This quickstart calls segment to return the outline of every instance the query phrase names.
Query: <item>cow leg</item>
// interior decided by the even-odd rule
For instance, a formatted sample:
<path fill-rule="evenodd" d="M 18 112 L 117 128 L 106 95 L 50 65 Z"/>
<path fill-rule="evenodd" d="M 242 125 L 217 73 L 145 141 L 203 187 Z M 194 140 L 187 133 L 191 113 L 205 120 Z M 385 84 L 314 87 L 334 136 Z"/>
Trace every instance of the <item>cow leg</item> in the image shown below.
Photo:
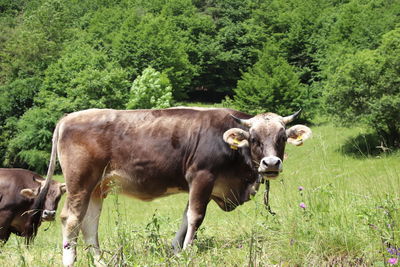
<path fill-rule="evenodd" d="M 187 232 L 188 226 L 187 212 L 188 210 L 189 202 L 188 202 L 184 211 L 182 221 L 180 227 L 175 236 L 172 242 L 172 246 L 174 251 L 174 254 L 177 254 L 182 249 L 185 237 Z"/>
<path fill-rule="evenodd" d="M 92 194 L 86 214 L 82 222 L 81 228 L 84 240 L 87 245 L 94 255 L 95 265 L 98 266 L 103 266 L 107 265 L 101 261 L 101 253 L 99 245 L 98 236 L 98 229 L 100 214 L 102 209 L 102 205 L 103 199 L 100 197 Z"/>
<path fill-rule="evenodd" d="M 186 235 L 184 240 L 183 249 L 185 249 L 193 242 L 195 235 L 196 231 L 200 226 L 205 216 L 207 205 L 210 199 L 214 183 L 214 176 L 208 171 L 199 171 L 192 177 L 192 181 L 190 185 L 189 194 L 189 203 L 187 213 L 187 217 L 188 225 Z"/>
<path fill-rule="evenodd" d="M 13 215 L 11 211 L 4 211 L 0 212 L 0 243 L 5 243 L 7 242 L 9 238 L 11 233 L 10 226 L 12 222 L 13 218 Z"/>
<path fill-rule="evenodd" d="M 73 266 L 76 259 L 76 246 L 81 224 L 86 213 L 92 192 L 98 181 L 97 177 L 101 177 L 101 173 L 93 173 L 89 175 L 79 175 L 69 176 L 67 171 L 65 177 L 67 184 L 67 189 L 68 195 L 63 209 L 61 214 L 61 218 L 63 230 L 63 262 L 64 266 Z"/>
<path fill-rule="evenodd" d="M 77 239 L 79 232 L 79 222 L 78 217 L 74 214 L 70 212 L 69 205 L 71 199 L 68 195 L 61 214 L 62 229 L 63 241 L 63 266 L 72 266 L 75 261 L 76 257 L 76 245 Z"/>

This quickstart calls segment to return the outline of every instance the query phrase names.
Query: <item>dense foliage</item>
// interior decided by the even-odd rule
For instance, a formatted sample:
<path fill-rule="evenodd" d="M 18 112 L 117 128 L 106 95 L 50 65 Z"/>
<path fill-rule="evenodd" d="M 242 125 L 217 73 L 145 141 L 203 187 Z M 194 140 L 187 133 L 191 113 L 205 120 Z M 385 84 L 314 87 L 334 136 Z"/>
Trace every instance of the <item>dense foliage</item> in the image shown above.
<path fill-rule="evenodd" d="M 399 145 L 400 134 L 399 121 L 399 48 L 400 2 L 388 0 L 205 0 L 30 0 L 0 0 L 0 165 L 28 167 L 40 171 L 46 167 L 52 130 L 57 120 L 65 113 L 88 108 L 147 108 L 168 106 L 174 101 L 195 101 L 218 102 L 228 97 L 224 104 L 252 113 L 271 111 L 286 115 L 302 107 L 307 111 L 305 115 L 310 118 L 318 113 L 326 112 L 345 124 L 364 123 L 376 131 L 387 144 Z M 157 91 L 144 70 L 152 68 L 162 89 Z M 154 93 L 154 97 L 144 97 L 149 90 Z M 163 99 L 159 101 L 157 95 L 163 95 Z M 133 92 L 142 92 L 140 97 Z"/>
<path fill-rule="evenodd" d="M 156 71 L 153 67 L 148 67 L 143 71 L 142 75 L 138 76 L 133 83 L 131 89 L 129 100 L 127 104 L 127 109 L 135 109 L 142 108 L 146 109 L 155 108 L 166 108 L 171 107 L 172 101 L 172 88 L 169 80 L 166 75 Z"/>
<path fill-rule="evenodd" d="M 234 91 L 234 101 L 229 100 L 230 104 L 242 110 L 255 114 L 264 112 L 267 110 L 273 110 L 279 114 L 292 113 L 298 110 L 300 106 L 304 106 L 305 102 L 300 97 L 305 93 L 304 86 L 300 84 L 299 75 L 295 72 L 295 68 L 288 63 L 280 53 L 281 49 L 273 44 L 267 44 L 265 49 L 262 52 L 258 61 L 247 72 L 243 74 L 242 79 L 238 81 L 237 87 Z"/>
<path fill-rule="evenodd" d="M 361 121 L 375 129 L 386 138 L 384 139 L 391 145 L 400 145 L 400 27 L 384 35 L 382 43 L 377 49 L 371 50 L 368 49 L 359 51 L 347 59 L 346 61 L 329 80 L 327 86 L 327 90 L 332 90 L 327 92 L 327 107 L 338 120 L 348 124 L 352 124 Z"/>

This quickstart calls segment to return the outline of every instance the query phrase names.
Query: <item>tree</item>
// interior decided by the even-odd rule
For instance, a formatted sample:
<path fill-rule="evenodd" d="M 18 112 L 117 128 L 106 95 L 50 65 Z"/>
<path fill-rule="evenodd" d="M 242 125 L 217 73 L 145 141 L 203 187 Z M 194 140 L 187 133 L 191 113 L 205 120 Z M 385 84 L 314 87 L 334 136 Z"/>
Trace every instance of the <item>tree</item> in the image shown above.
<path fill-rule="evenodd" d="M 131 88 L 130 99 L 127 105 L 127 109 L 136 109 L 140 108 L 144 109 L 157 108 L 166 108 L 170 107 L 173 99 L 172 96 L 172 88 L 169 80 L 167 76 L 157 71 L 153 67 L 148 67 L 143 71 L 142 75 L 137 77 L 133 83 Z"/>
<path fill-rule="evenodd" d="M 126 72 L 116 63 L 111 60 L 103 52 L 94 49 L 81 40 L 67 45 L 61 53 L 61 57 L 47 68 L 38 92 L 34 99 L 35 106 L 25 112 L 17 122 L 12 124 L 8 123 L 4 128 L 4 132 L 0 137 L 9 138 L 8 142 L 0 139 L 0 147 L 6 143 L 4 165 L 34 168 L 38 172 L 43 171 L 47 166 L 50 153 L 52 133 L 56 123 L 63 114 L 89 108 L 123 108 L 128 98 L 129 83 L 126 78 Z M 24 97 L 15 98 L 13 110 L 18 111 L 17 104 L 22 103 L 27 108 L 32 102 L 31 94 L 36 90 L 34 80 L 30 79 L 23 83 L 14 82 L 14 93 L 19 92 L 15 89 L 22 88 L 18 90 L 28 96 L 29 103 Z M 11 136 L 7 130 L 13 128 L 15 131 Z"/>
<path fill-rule="evenodd" d="M 190 62 L 188 57 L 186 40 L 180 29 L 168 18 L 158 15 L 147 14 L 142 16 L 133 13 L 125 21 L 115 39 L 113 47 L 113 56 L 117 58 L 122 67 L 126 69 L 132 78 L 136 78 L 143 70 L 149 66 L 162 70 L 169 78 L 173 87 L 173 94 L 175 99 L 183 99 L 187 97 L 187 89 L 196 71 L 196 67 Z"/>
<path fill-rule="evenodd" d="M 8 142 L 5 157 L 4 166 L 16 166 L 28 168 L 32 168 L 41 173 L 45 173 L 50 156 L 52 134 L 52 130 L 57 121 L 61 116 L 62 112 L 56 112 L 52 110 L 44 108 L 32 108 L 26 112 L 18 122 L 14 125 L 16 133 Z"/>
<path fill-rule="evenodd" d="M 400 27 L 385 34 L 382 39 L 381 45 L 375 50 L 366 49 L 358 52 L 348 59 L 328 81 L 326 88 L 326 103 L 328 111 L 336 120 L 346 125 L 351 125 L 355 123 L 361 123 L 369 126 L 382 136 L 390 145 L 400 146 L 400 34 Z"/>
<path fill-rule="evenodd" d="M 71 105 L 65 112 L 70 112 L 82 109 L 93 108 L 123 108 L 126 102 L 129 89 L 129 83 L 127 79 L 127 73 L 115 62 L 110 59 L 104 52 L 95 49 L 81 40 L 80 42 L 76 41 L 66 46 L 60 59 L 56 62 L 49 66 L 45 73 L 45 77 L 39 95 L 36 99 L 36 103 L 45 106 L 51 103 L 54 97 L 62 97 L 67 98 Z M 44 96 L 49 95 L 48 99 Z"/>
<path fill-rule="evenodd" d="M 301 107 L 304 107 L 304 100 L 305 88 L 300 84 L 298 74 L 296 74 L 294 67 L 290 66 L 281 54 L 277 45 L 272 43 L 267 43 L 262 53 L 258 62 L 247 72 L 243 74 L 242 79 L 238 81 L 238 85 L 234 92 L 233 105 L 242 110 L 252 114 L 260 113 L 269 111 L 284 115 L 293 113 Z"/>

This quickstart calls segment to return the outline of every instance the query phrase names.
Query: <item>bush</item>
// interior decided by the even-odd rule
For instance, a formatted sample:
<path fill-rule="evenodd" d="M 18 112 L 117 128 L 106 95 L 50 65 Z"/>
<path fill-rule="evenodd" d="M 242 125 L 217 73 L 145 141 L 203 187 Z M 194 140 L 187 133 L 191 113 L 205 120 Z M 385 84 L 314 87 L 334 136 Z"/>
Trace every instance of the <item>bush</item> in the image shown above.
<path fill-rule="evenodd" d="M 131 88 L 130 99 L 127 105 L 127 109 L 136 109 L 141 108 L 145 109 L 154 108 L 166 108 L 171 106 L 172 100 L 172 88 L 169 80 L 167 76 L 157 71 L 150 66 L 143 71 L 142 75 L 137 77 L 133 83 Z"/>
<path fill-rule="evenodd" d="M 369 126 L 377 132 L 390 145 L 400 146 L 400 48 L 400 27 L 384 35 L 380 46 L 375 50 L 364 50 L 357 53 L 351 57 L 329 78 L 326 89 L 326 103 L 328 111 L 336 120 L 343 124 L 348 125 L 356 123 L 362 123 Z"/>

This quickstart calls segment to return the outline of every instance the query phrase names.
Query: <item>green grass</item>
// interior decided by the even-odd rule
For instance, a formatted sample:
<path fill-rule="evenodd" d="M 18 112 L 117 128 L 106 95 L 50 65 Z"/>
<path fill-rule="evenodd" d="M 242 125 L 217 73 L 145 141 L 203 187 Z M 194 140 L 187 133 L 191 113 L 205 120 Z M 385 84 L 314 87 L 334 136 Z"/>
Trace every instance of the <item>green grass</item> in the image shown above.
<path fill-rule="evenodd" d="M 284 171 L 278 180 L 271 182 L 270 203 L 277 216 L 269 215 L 262 203 L 262 190 L 249 202 L 229 213 L 223 212 L 213 202 L 209 206 L 206 218 L 198 234 L 198 238 L 194 246 L 177 256 L 171 255 L 169 245 L 179 225 L 188 195 L 183 194 L 148 202 L 142 202 L 119 195 L 111 195 L 106 199 L 100 223 L 100 240 L 104 254 L 111 266 L 268 266 L 276 264 L 283 266 L 384 266 L 390 255 L 385 249 L 390 245 L 400 247 L 400 152 L 370 157 L 363 156 L 355 157 L 351 154 L 343 154 L 343 145 L 361 132 L 360 128 L 346 129 L 327 125 L 312 127 L 315 136 L 302 147 L 287 146 L 288 157 L 284 164 Z M 23 239 L 13 236 L 0 252 L 0 266 L 59 266 L 61 262 L 61 229 L 59 218 L 56 223 L 42 225 L 34 245 L 28 249 L 23 246 Z M 78 266 L 91 266 L 92 259 L 81 240 L 78 249 Z M 299 207 L 301 201 L 307 205 L 306 210 Z M 300 192 L 298 186 L 303 186 L 304 190 Z"/>

